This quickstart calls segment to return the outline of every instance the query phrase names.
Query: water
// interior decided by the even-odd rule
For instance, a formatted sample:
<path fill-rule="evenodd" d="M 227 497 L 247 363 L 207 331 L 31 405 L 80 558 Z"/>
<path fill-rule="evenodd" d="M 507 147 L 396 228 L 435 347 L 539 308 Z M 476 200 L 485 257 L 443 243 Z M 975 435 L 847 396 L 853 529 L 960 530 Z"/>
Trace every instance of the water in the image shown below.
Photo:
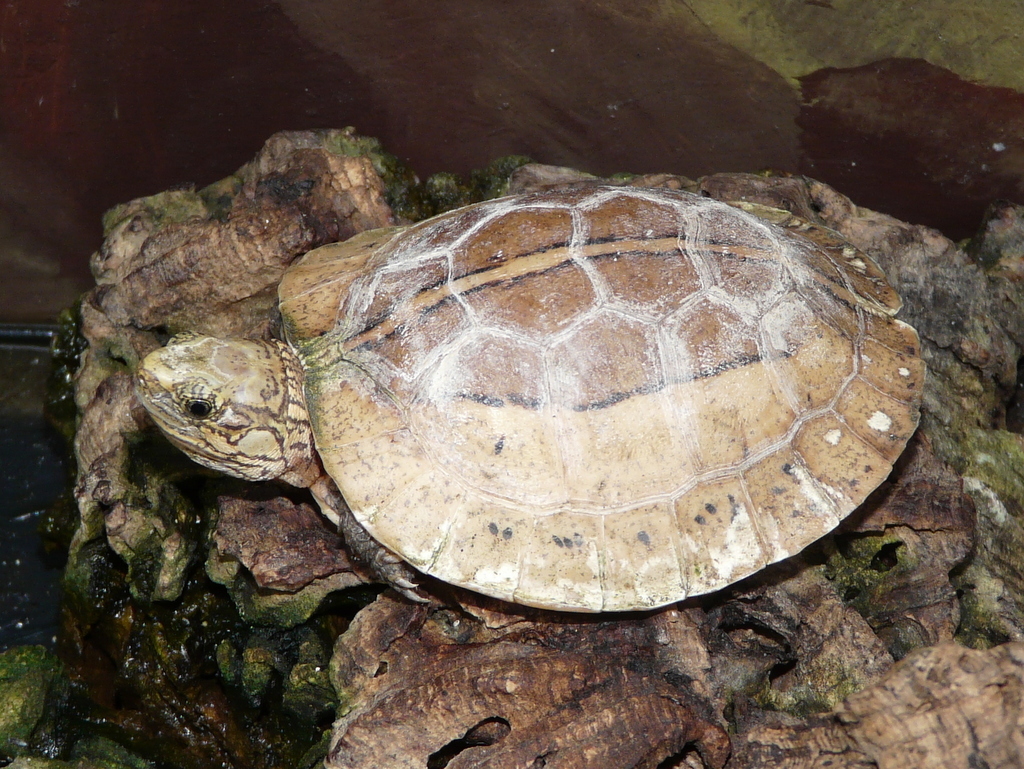
<path fill-rule="evenodd" d="M 43 416 L 43 400 L 50 361 L 49 347 L 41 346 L 39 335 L 19 338 L 0 328 L 0 651 L 19 644 L 41 644 L 52 649 L 57 626 L 61 556 L 46 553 L 37 529 L 41 515 L 61 494 L 67 481 L 67 461 L 61 439 Z"/>

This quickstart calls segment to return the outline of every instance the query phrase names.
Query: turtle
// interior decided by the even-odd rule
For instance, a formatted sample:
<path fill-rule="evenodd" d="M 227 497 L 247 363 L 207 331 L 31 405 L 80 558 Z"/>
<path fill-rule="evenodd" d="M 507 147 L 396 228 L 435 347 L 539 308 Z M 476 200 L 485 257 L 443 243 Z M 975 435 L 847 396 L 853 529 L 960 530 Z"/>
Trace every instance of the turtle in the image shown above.
<path fill-rule="evenodd" d="M 648 610 L 719 590 L 796 553 L 832 530 L 881 483 L 917 427 L 925 370 L 915 329 L 895 318 L 902 302 L 874 261 L 829 229 L 789 215 L 779 225 L 737 206 L 684 191 L 597 184 L 506 196 L 457 209 L 411 225 L 374 230 L 312 250 L 287 268 L 278 289 L 283 340 L 218 339 L 186 331 L 148 355 L 137 372 L 136 391 L 158 427 L 197 462 L 239 477 L 305 486 L 360 554 L 413 594 L 425 575 L 504 601 L 550 610 L 596 612 Z"/>

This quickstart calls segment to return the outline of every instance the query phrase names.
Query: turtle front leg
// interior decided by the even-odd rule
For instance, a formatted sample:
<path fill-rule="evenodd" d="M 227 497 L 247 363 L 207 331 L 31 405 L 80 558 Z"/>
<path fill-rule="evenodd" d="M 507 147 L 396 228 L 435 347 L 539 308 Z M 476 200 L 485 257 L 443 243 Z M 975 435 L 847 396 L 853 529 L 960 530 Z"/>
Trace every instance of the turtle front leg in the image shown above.
<path fill-rule="evenodd" d="M 394 553 L 371 537 L 353 516 L 333 481 L 325 474 L 309 486 L 324 515 L 336 523 L 351 553 L 371 571 L 375 576 L 413 602 L 426 603 L 430 600 L 419 591 L 416 580 L 418 573 Z"/>

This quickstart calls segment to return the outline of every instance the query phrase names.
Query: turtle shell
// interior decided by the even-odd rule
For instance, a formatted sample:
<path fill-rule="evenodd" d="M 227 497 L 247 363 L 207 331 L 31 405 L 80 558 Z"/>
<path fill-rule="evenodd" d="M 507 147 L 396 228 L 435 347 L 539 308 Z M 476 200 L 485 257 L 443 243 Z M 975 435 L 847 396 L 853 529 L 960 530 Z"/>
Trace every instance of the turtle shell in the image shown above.
<path fill-rule="evenodd" d="M 373 231 L 311 252 L 289 270 L 279 290 L 286 331 L 306 370 L 306 391 L 318 452 L 358 520 L 374 538 L 422 572 L 500 599 L 560 610 L 610 611 L 652 608 L 721 588 L 796 552 L 831 530 L 885 478 L 916 427 L 925 369 L 914 329 L 893 318 L 901 302 L 875 263 L 830 231 L 797 222 L 783 228 L 726 204 L 675 190 L 589 187 L 501 198 L 463 208 L 408 227 Z"/>

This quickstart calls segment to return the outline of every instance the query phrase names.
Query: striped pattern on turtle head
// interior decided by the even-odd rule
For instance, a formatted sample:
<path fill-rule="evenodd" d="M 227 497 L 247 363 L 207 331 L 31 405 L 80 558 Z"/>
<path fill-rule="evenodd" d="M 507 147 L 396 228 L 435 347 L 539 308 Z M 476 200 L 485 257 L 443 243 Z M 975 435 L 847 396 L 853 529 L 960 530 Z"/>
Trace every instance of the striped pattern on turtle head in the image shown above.
<path fill-rule="evenodd" d="M 247 480 L 268 480 L 277 478 L 297 486 L 309 486 L 320 474 L 302 390 L 302 367 L 292 350 L 283 342 L 236 339 L 221 339 L 188 333 L 174 336 L 165 347 L 151 352 L 144 360 L 136 376 L 136 393 L 157 425 L 173 443 L 199 464 Z"/>

